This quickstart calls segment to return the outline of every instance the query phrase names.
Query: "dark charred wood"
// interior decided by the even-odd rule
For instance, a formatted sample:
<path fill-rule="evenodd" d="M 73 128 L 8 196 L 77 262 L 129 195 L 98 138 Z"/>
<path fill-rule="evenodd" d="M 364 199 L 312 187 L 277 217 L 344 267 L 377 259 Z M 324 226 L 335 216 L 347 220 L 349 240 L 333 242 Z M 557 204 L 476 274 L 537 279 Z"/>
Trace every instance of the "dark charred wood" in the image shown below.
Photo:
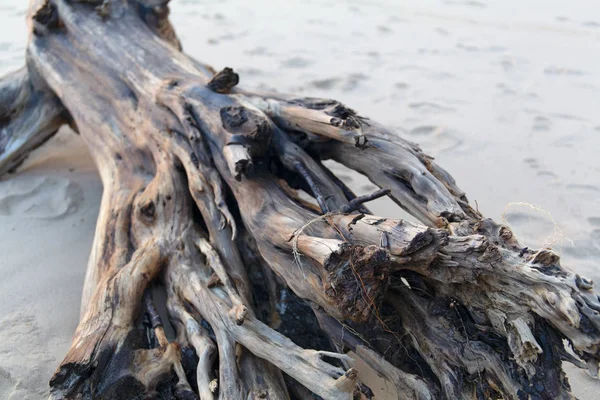
<path fill-rule="evenodd" d="M 239 83 L 239 75 L 230 68 L 227 67 L 218 73 L 208 82 L 207 87 L 211 90 L 217 93 L 226 94 L 230 93 L 233 87 Z"/>

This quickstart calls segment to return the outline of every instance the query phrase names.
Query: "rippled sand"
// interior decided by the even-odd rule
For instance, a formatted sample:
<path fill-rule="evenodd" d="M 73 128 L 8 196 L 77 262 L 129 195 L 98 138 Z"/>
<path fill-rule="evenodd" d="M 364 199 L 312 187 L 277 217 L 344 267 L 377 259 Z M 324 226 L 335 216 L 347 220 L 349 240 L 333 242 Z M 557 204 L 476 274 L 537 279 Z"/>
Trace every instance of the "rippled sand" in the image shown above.
<path fill-rule="evenodd" d="M 232 66 L 240 73 L 243 86 L 338 98 L 362 114 L 396 128 L 409 139 L 417 142 L 455 177 L 472 202 L 489 217 L 508 222 L 528 247 L 551 246 L 563 255 L 563 264 L 600 283 L 600 234 L 600 116 L 597 111 L 600 100 L 600 5 L 595 1 L 443 1 L 424 0 L 300 1 L 210 1 L 173 0 L 172 17 L 187 53 L 218 68 Z M 101 184 L 80 140 L 66 130 L 28 161 L 17 176 L 0 184 L 0 337 L 0 398 L 39 399 L 47 394 L 47 380 L 67 349 L 78 318 L 80 293 L 101 195 Z M 19 0 L 0 0 L 0 74 L 23 64 L 26 31 L 23 19 L 26 2 Z M 580 399 L 595 399 L 600 385 L 574 370 L 571 380 Z M 366 179 L 336 166 L 336 171 L 361 193 L 374 188 Z M 381 199 L 374 208 L 381 215 L 402 215 L 393 203 Z"/>

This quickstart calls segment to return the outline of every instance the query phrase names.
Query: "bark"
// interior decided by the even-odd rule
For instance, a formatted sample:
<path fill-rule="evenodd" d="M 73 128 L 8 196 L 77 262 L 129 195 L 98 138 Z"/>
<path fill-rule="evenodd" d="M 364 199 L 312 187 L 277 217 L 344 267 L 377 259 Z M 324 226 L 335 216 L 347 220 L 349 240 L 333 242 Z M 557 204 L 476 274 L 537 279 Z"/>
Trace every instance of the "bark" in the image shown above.
<path fill-rule="evenodd" d="M 69 351 L 50 382 L 53 399 L 117 399 L 174 398 L 181 399 L 306 398 L 307 391 L 326 399 L 367 398 L 371 391 L 359 382 L 348 350 L 395 385 L 401 398 L 572 398 L 560 361 L 570 361 L 597 374 L 600 351 L 600 302 L 592 283 L 562 267 L 558 256 L 549 249 L 531 250 L 521 247 L 509 228 L 499 225 L 476 212 L 450 175 L 412 143 L 336 101 L 237 89 L 239 77 L 229 68 L 218 73 L 185 55 L 168 19 L 167 0 L 31 0 L 28 18 L 30 30 L 26 68 L 5 77 L 0 84 L 0 174 L 8 173 L 65 123 L 82 135 L 99 170 L 105 188 L 84 286 L 80 322 Z M 321 161 L 331 158 L 365 175 L 383 190 L 365 197 L 356 197 Z M 372 216 L 363 203 L 386 194 L 424 225 Z M 149 290 L 156 287 L 164 289 L 169 320 L 177 332 L 174 340 L 167 337 Z"/>

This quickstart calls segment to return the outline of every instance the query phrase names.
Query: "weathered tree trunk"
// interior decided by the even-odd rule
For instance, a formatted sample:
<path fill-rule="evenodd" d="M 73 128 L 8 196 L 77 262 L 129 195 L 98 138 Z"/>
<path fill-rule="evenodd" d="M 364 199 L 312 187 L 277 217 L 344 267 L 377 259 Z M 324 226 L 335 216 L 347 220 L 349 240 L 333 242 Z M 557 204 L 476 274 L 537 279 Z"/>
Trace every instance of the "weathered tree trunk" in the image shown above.
<path fill-rule="evenodd" d="M 53 399 L 188 399 L 305 398 L 311 392 L 328 400 L 367 396 L 371 392 L 358 381 L 348 350 L 396 386 L 402 399 L 471 398 L 551 399 L 573 397 L 560 363 L 565 359 L 597 373 L 600 350 L 600 302 L 589 281 L 560 267 L 559 257 L 549 249 L 531 250 L 522 247 L 507 227 L 498 225 L 472 209 L 451 176 L 413 144 L 333 100 L 246 91 L 235 88 L 239 78 L 230 68 L 218 73 L 181 53 L 164 0 L 32 0 L 28 17 L 30 32 L 26 68 L 5 77 L 0 83 L 0 175 L 11 171 L 65 123 L 82 136 L 101 174 L 104 192 L 82 298 L 81 317 L 71 348 L 50 382 Z M 363 174 L 384 190 L 359 199 L 321 162 L 326 159 L 335 160 Z M 362 203 L 386 194 L 425 225 L 372 216 Z M 169 342 L 149 291 L 152 286 L 164 287 L 169 318 L 176 331 L 176 341 Z M 566 341 L 575 354 L 565 351 Z"/>

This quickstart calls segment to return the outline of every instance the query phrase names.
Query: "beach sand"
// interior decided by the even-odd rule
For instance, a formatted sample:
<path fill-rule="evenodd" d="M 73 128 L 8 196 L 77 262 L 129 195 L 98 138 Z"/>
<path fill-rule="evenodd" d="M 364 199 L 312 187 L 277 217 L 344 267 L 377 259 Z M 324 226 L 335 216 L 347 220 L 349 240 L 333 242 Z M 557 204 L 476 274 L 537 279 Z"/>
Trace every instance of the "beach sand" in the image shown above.
<path fill-rule="evenodd" d="M 527 2 L 431 1 L 234 1 L 220 2 L 183 0 L 172 2 L 172 18 L 187 53 L 220 69 L 228 65 L 240 73 L 242 86 L 339 99 L 367 116 L 393 127 L 420 145 L 455 177 L 459 185 L 486 216 L 509 223 L 526 247 L 552 246 L 563 256 L 563 264 L 598 282 L 600 277 L 600 164 L 596 156 L 600 145 L 600 117 L 597 112 L 600 96 L 600 58 L 595 56 L 600 40 L 600 5 L 593 1 L 568 2 L 532 0 Z M 0 369 L 0 399 L 38 399 L 48 397 L 47 382 L 67 350 L 78 320 L 82 286 L 103 187 L 81 139 L 69 130 L 65 129 L 30 157 L 17 173 L 0 182 Z M 2 74 L 23 65 L 26 34 L 24 19 L 25 1 L 3 0 L 0 7 L 0 70 Z M 569 367 L 570 381 L 579 399 L 598 399 L 600 384 L 582 371 Z M 333 165 L 338 175 L 363 194 L 374 188 L 365 178 Z M 378 200 L 373 207 L 380 216 L 406 216 L 390 200 Z M 380 380 L 373 389 L 386 389 L 386 383 Z"/>

